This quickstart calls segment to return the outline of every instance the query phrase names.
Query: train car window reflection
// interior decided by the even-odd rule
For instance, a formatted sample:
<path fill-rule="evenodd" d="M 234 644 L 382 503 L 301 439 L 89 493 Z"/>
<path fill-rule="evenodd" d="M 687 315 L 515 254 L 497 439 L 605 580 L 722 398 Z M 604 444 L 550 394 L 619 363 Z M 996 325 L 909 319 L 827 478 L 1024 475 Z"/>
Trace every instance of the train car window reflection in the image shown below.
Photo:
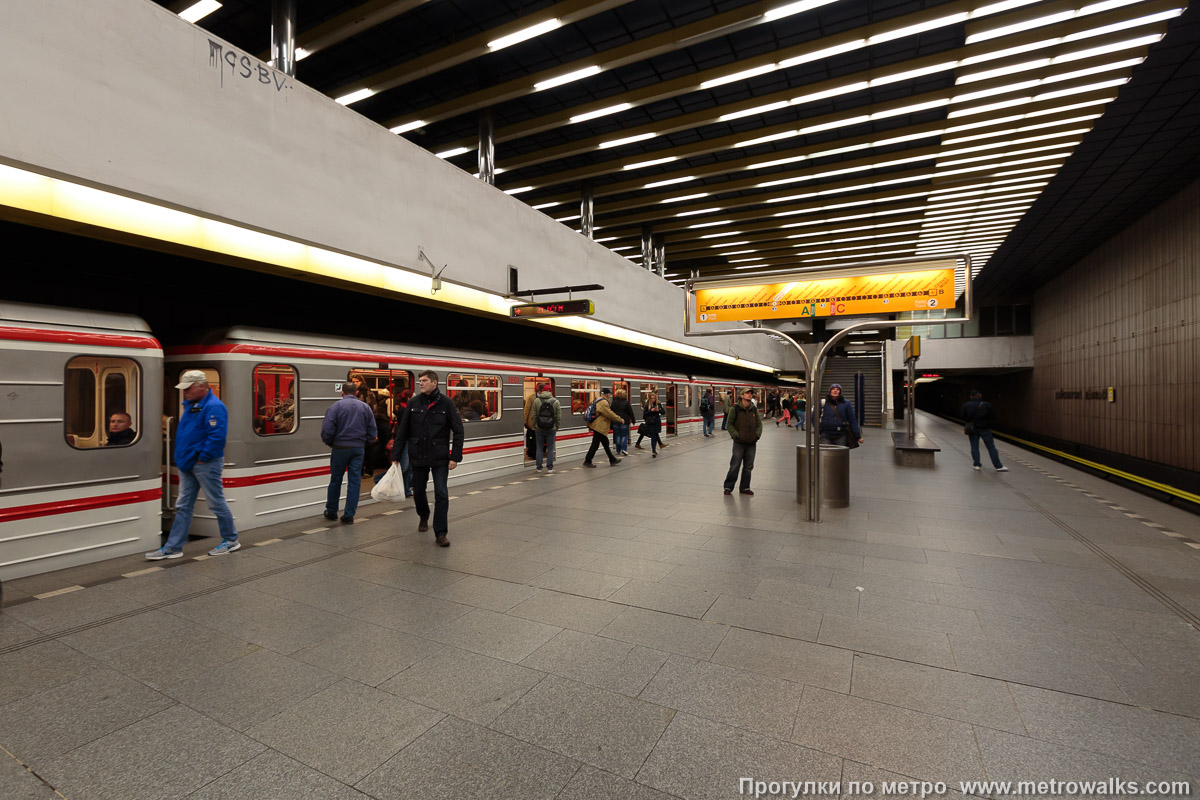
<path fill-rule="evenodd" d="M 279 364 L 259 364 L 253 370 L 253 426 L 256 434 L 266 436 L 292 433 L 297 429 L 296 400 L 297 374 L 293 367 Z"/>
<path fill-rule="evenodd" d="M 447 381 L 444 389 L 457 408 L 464 423 L 479 421 L 498 420 L 501 415 L 500 396 L 501 378 L 497 376 L 450 373 L 447 377 Z"/>
<path fill-rule="evenodd" d="M 126 446 L 136 441 L 140 418 L 140 371 L 136 362 L 128 359 L 83 356 L 72 359 L 68 364 L 64 384 L 64 403 L 65 439 L 70 446 L 79 449 Z"/>
<path fill-rule="evenodd" d="M 600 386 L 600 380 L 572 380 L 571 401 L 572 414 L 583 414 L 590 405 L 599 396 Z"/>
<path fill-rule="evenodd" d="M 652 383 L 643 383 L 641 385 L 640 394 L 641 404 L 644 408 L 651 393 L 658 393 L 657 385 Z"/>
<path fill-rule="evenodd" d="M 364 401 L 370 400 L 373 394 L 376 405 L 382 404 L 384 412 L 389 419 L 394 421 L 405 405 L 406 397 L 411 396 L 410 388 L 413 383 L 412 372 L 401 370 L 370 368 L 353 368 L 348 371 L 347 380 L 359 386 L 365 386 L 366 390 L 361 396 Z"/>

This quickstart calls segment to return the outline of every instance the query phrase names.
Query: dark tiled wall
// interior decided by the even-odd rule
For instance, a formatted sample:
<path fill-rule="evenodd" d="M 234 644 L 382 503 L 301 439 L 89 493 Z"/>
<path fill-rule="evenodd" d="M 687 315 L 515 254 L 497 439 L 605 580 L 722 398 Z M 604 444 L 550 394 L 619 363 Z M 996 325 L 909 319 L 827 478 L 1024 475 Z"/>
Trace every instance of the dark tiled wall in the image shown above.
<path fill-rule="evenodd" d="M 1200 469 L 1200 182 L 1195 182 L 1095 249 L 1081 261 L 1037 291 L 1034 306 L 1035 366 L 1029 405 L 1020 411 L 1020 427 L 1037 433 L 1190 470 Z M 1093 399 L 1057 399 L 1058 392 L 1103 392 L 1110 386 L 1116 390 L 1116 403 Z"/>

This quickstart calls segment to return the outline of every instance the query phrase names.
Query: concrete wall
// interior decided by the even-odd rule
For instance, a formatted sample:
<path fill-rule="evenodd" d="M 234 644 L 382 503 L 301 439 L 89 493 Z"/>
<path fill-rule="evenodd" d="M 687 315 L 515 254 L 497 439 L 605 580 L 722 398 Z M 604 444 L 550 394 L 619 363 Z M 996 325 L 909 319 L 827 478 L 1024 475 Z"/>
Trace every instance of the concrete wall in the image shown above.
<path fill-rule="evenodd" d="M 507 265 L 518 265 L 523 287 L 602 282 L 607 291 L 595 293 L 598 320 L 682 341 L 682 291 L 385 129 L 146 0 L 39 0 L 0 3 L 0 109 L 0 162 L 70 179 L 389 264 L 426 271 L 416 258 L 419 244 L 445 269 L 444 278 L 503 294 L 507 289 Z M 690 344 L 773 365 L 781 363 L 781 348 L 764 338 L 746 336 L 688 340 Z"/>
<path fill-rule="evenodd" d="M 947 339 L 931 339 L 924 336 L 921 340 L 921 356 L 917 364 L 918 372 L 944 370 L 968 370 L 1027 369 L 1034 366 L 1034 336 L 1017 337 L 994 337 Z M 889 342 L 890 353 L 894 369 L 904 370 L 903 341 Z"/>
<path fill-rule="evenodd" d="M 1195 182 L 1153 210 L 1036 292 L 1034 306 L 1035 368 L 1020 425 L 1030 431 L 1184 469 L 1200 470 L 1200 301 L 1200 182 Z M 1115 388 L 1116 402 L 1085 398 L 1088 392 L 1104 393 L 1109 386 Z M 1078 400 L 1065 392 L 1084 394 Z"/>

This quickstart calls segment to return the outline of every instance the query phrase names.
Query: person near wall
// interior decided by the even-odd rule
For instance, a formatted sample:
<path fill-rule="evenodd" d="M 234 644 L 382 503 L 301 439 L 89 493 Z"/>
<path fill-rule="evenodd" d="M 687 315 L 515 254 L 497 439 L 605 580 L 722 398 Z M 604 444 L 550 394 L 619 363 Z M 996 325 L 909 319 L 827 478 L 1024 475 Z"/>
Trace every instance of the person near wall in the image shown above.
<path fill-rule="evenodd" d="M 176 502 L 175 514 L 167 540 L 161 548 L 145 555 L 146 560 L 179 559 L 188 535 L 199 490 L 203 488 L 208 508 L 216 517 L 222 542 L 208 552 L 209 556 L 221 556 L 241 548 L 232 513 L 224 497 L 222 478 L 228 422 L 228 410 L 210 389 L 206 374 L 201 370 L 186 370 L 175 388 L 182 391 L 184 400 L 176 435 L 174 458 L 180 476 L 180 490 Z"/>
<path fill-rule="evenodd" d="M 853 436 L 860 445 L 863 441 L 855 410 L 851 402 L 843 396 L 841 384 L 833 383 L 830 388 L 827 396 L 822 402 L 819 424 L 820 443 L 848 446 L 849 437 Z"/>
<path fill-rule="evenodd" d="M 751 475 L 754 465 L 757 441 L 761 438 L 763 427 L 763 419 L 754 403 L 752 390 L 746 389 L 742 394 L 739 402 L 732 407 L 728 415 L 728 431 L 733 441 L 732 455 L 729 469 L 724 482 L 724 494 L 730 496 L 741 472 L 739 488 L 740 494 L 751 496 L 755 493 L 750 489 Z"/>
<path fill-rule="evenodd" d="M 341 523 L 353 524 L 361 491 L 361 484 L 366 448 L 374 445 L 378 436 L 376 419 L 371 407 L 358 399 L 356 386 L 351 382 L 342 385 L 342 398 L 327 409 L 321 427 L 321 440 L 331 448 L 330 473 L 324 517 L 330 520 L 338 520 L 338 509 L 343 478 L 347 478 L 347 495 Z"/>
<path fill-rule="evenodd" d="M 436 545 L 448 548 L 448 510 L 449 506 L 448 475 L 462 461 L 464 440 L 463 422 L 455 403 L 438 390 L 438 373 L 426 369 L 417 376 L 419 393 L 409 401 L 406 413 L 398 423 L 393 450 L 393 459 L 398 461 L 397 452 L 406 444 L 412 471 L 412 487 L 419 520 L 418 531 L 424 532 L 429 529 L 430 508 L 426 491 L 430 476 L 434 481 L 435 502 L 433 510 L 433 522 Z"/>
<path fill-rule="evenodd" d="M 982 393 L 978 390 L 971 390 L 968 402 L 962 406 L 961 415 L 966 425 L 965 430 L 968 432 L 974 471 L 981 471 L 979 443 L 982 438 L 986 447 L 993 466 L 997 472 L 1007 472 L 1008 468 L 1003 465 L 995 446 L 991 427 L 996 418 L 992 404 L 982 399 Z"/>

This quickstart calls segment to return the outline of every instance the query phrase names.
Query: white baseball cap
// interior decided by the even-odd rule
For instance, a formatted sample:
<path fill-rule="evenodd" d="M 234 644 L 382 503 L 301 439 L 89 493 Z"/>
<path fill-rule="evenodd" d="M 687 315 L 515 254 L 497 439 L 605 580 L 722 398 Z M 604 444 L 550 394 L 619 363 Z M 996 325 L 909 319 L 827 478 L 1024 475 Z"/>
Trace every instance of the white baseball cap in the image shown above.
<path fill-rule="evenodd" d="M 187 370 L 182 374 L 180 382 L 174 387 L 177 389 L 187 389 L 195 383 L 207 381 L 207 376 L 203 370 Z"/>

